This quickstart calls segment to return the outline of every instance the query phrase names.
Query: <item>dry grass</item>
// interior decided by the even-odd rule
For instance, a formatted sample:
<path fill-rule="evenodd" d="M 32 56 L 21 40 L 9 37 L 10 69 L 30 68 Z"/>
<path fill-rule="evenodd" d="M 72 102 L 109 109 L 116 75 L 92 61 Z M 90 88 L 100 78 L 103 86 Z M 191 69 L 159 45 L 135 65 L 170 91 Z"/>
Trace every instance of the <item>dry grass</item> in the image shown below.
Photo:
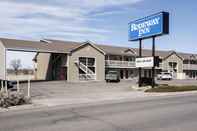
<path fill-rule="evenodd" d="M 192 91 L 197 90 L 197 86 L 192 85 L 194 86 L 173 86 L 165 85 L 162 85 L 158 86 L 158 87 L 145 90 L 145 92 L 177 92 Z"/>

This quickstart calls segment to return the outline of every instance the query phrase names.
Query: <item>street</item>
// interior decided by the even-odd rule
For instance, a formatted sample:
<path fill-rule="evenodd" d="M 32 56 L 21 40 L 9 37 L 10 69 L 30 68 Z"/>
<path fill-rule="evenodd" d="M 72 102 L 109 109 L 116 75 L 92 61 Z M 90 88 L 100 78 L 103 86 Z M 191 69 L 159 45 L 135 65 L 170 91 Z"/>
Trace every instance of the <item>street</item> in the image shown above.
<path fill-rule="evenodd" d="M 43 108 L 31 110 L 18 111 L 14 112 L 4 112 L 0 113 L 0 131 L 186 131 L 196 131 L 197 127 L 197 97 L 195 93 L 193 94 L 181 95 L 170 97 L 155 97 L 151 99 L 142 99 L 108 104 L 99 104 L 74 107 L 69 107 L 63 106 L 59 107 Z"/>

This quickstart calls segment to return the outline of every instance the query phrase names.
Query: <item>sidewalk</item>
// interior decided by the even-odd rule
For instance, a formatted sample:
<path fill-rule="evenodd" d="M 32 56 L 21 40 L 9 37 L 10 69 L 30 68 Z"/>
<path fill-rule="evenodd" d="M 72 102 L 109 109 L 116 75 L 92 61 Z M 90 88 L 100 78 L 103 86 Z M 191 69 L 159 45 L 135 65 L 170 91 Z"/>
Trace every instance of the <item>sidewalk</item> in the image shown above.
<path fill-rule="evenodd" d="M 170 93 L 145 93 L 141 91 L 130 91 L 132 92 L 128 92 L 110 93 L 94 94 L 86 96 L 87 95 L 83 95 L 75 97 L 67 98 L 69 97 L 58 97 L 42 99 L 37 99 L 33 100 L 33 103 L 29 105 L 16 106 L 8 108 L 9 109 L 0 108 L 0 113 L 4 112 L 15 111 L 13 112 L 18 111 L 34 109 L 40 109 L 44 108 L 60 106 L 73 107 L 79 106 L 84 105 L 82 106 L 88 105 L 103 104 L 108 103 L 127 102 L 131 101 L 144 100 L 144 99 L 148 100 L 156 98 L 165 97 L 171 97 L 180 96 L 197 94 L 197 91 L 182 92 Z"/>
<path fill-rule="evenodd" d="M 140 91 L 132 91 L 130 92 L 125 92 L 109 93 L 95 94 L 83 95 L 72 97 L 57 97 L 45 99 L 34 100 L 33 103 L 39 105 L 51 107 L 52 106 L 66 105 L 81 104 L 93 103 L 102 102 L 120 101 L 132 100 L 136 100 L 142 98 L 147 98 L 165 96 L 171 96 L 184 95 L 182 96 L 189 94 L 197 94 L 197 91 L 183 92 L 165 93 L 147 93 Z"/>

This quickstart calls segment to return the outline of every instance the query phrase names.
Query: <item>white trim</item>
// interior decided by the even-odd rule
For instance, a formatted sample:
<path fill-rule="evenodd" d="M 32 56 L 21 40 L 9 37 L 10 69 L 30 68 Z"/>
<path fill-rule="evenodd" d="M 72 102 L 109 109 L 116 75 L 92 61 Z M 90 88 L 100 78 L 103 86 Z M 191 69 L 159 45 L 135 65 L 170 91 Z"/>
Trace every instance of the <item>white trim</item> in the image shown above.
<path fill-rule="evenodd" d="M 83 47 L 81 46 L 89 45 L 93 47 L 99 51 L 101 53 L 105 55 L 107 54 L 93 43 L 89 41 L 87 41 L 82 44 L 71 50 L 71 53 L 75 52 L 77 49 Z"/>
<path fill-rule="evenodd" d="M 105 60 L 105 68 L 107 67 L 108 68 L 136 68 L 135 61 L 126 61 L 112 60 Z M 109 63 L 111 62 L 119 63 L 117 65 L 115 64 L 116 65 L 110 64 Z M 123 66 L 125 65 L 122 63 L 126 62 L 127 64 L 127 66 Z M 132 66 L 130 66 L 130 63 L 135 64 Z M 108 63 L 109 64 L 106 64 L 107 61 Z"/>
<path fill-rule="evenodd" d="M 40 50 L 32 49 L 28 49 L 14 48 L 6 48 L 6 50 L 11 51 L 18 51 L 31 52 L 35 52 L 48 53 L 57 53 L 68 54 L 68 52 L 54 51 Z"/>

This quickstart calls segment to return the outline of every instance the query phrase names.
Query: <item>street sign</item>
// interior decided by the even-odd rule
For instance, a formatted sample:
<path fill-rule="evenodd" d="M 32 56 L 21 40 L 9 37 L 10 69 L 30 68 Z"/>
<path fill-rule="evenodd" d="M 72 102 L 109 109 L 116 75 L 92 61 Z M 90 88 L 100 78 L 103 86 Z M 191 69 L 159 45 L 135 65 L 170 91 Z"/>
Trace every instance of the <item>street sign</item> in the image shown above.
<path fill-rule="evenodd" d="M 141 19 L 136 20 L 129 23 L 129 31 L 128 29 L 129 37 L 129 41 L 136 41 L 142 39 L 151 38 L 149 37 L 157 36 L 170 33 L 169 32 L 169 13 L 167 12 L 161 12 L 159 13 L 145 17 Z"/>
<path fill-rule="evenodd" d="M 140 68 L 147 67 L 153 67 L 154 65 L 154 57 L 144 57 L 142 58 L 136 58 L 136 62 L 135 60 L 136 64 L 136 67 Z"/>

